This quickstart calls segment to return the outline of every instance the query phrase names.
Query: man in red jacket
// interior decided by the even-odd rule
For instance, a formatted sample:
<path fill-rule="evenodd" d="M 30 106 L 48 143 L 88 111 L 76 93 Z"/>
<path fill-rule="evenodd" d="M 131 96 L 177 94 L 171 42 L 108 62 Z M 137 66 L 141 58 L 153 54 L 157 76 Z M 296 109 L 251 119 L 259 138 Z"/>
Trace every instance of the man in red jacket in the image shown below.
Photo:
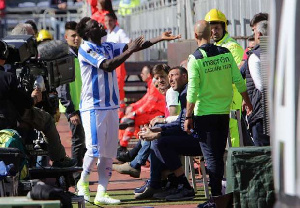
<path fill-rule="evenodd" d="M 119 128 L 121 129 L 119 135 L 120 143 L 120 147 L 117 151 L 125 151 L 129 141 L 134 134 L 134 133 L 139 131 L 139 126 L 149 123 L 151 120 L 157 116 L 161 116 L 165 114 L 165 108 L 166 104 L 164 95 L 162 95 L 154 85 L 151 73 L 151 66 L 146 66 L 142 68 L 141 76 L 143 81 L 147 83 L 148 87 L 146 94 L 138 101 L 132 104 L 126 108 L 125 116 L 121 120 Z M 124 130 L 126 131 L 121 131 Z"/>

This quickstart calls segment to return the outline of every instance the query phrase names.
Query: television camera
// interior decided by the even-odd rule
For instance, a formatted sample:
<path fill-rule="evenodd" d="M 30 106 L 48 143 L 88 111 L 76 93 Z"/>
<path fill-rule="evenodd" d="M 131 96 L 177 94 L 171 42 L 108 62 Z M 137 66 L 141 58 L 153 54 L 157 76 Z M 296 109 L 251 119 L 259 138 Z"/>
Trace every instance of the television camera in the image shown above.
<path fill-rule="evenodd" d="M 50 45 L 46 43 L 44 49 L 40 50 L 34 37 L 30 35 L 15 35 L 11 36 L 8 36 L 2 39 L 8 46 L 9 55 L 6 61 L 6 69 L 11 72 L 16 74 L 22 89 L 30 95 L 35 88 L 39 88 L 42 92 L 43 97 L 42 101 L 35 106 L 41 108 L 53 116 L 57 113 L 59 106 L 59 101 L 56 89 L 58 86 L 72 82 L 75 78 L 75 69 L 74 58 L 72 55 L 68 55 L 68 45 L 63 45 L 63 42 L 57 42 L 62 45 L 54 44 Z M 46 145 L 42 133 L 38 131 L 29 131 L 24 139 L 26 148 L 29 154 L 32 156 L 46 155 Z M 62 53 L 57 53 L 56 48 L 64 48 Z"/>
<path fill-rule="evenodd" d="M 11 71 L 15 73 L 18 78 L 22 88 L 30 94 L 36 87 L 43 91 L 43 101 L 36 107 L 42 107 L 46 111 L 52 115 L 55 115 L 58 107 L 58 99 L 56 89 L 58 86 L 72 82 L 75 78 L 75 74 L 74 57 L 73 57 L 67 53 L 56 54 L 56 59 L 48 59 L 49 56 L 40 58 L 40 56 L 35 38 L 30 35 L 15 35 L 11 36 L 8 36 L 3 39 L 8 45 L 9 51 L 9 55 L 6 64 L 10 64 Z M 51 51 L 51 48 L 47 49 Z"/>

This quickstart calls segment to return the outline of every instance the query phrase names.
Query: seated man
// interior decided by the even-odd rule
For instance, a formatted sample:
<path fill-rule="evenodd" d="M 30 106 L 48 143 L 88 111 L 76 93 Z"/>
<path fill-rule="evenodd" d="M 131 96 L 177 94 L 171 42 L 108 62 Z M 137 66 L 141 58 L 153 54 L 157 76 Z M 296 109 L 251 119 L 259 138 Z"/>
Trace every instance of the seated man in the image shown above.
<path fill-rule="evenodd" d="M 120 141 L 120 147 L 118 150 L 119 153 L 127 150 L 128 143 L 131 138 L 134 134 L 137 128 L 138 130 L 140 125 L 148 124 L 153 118 L 157 116 L 161 116 L 165 114 L 165 100 L 164 95 L 161 94 L 155 87 L 152 80 L 151 69 L 148 65 L 142 68 L 141 76 L 143 81 L 147 83 L 148 87 L 147 92 L 140 100 L 132 104 L 126 108 L 125 115 L 121 120 L 120 129 L 125 129 L 125 131 L 120 131 L 119 137 Z"/>
<path fill-rule="evenodd" d="M 16 128 L 17 126 L 12 124 L 25 123 L 31 127 L 43 132 L 46 137 L 46 142 L 48 145 L 48 153 L 51 160 L 54 161 L 52 165 L 58 167 L 71 167 L 75 165 L 76 161 L 71 159 L 66 156 L 65 150 L 61 143 L 59 133 L 58 133 L 53 119 L 50 114 L 38 108 L 34 107 L 34 105 L 42 100 L 41 91 L 37 89 L 33 91 L 31 97 L 27 95 L 24 91 L 18 88 L 19 84 L 17 78 L 14 74 L 4 71 L 4 65 L 9 55 L 8 46 L 4 41 L 0 41 L 0 83 L 1 81 L 0 90 L 1 110 L 9 107 L 12 111 L 16 113 L 14 116 L 14 120 L 10 126 L 5 126 L 4 122 L 1 128 Z M 9 113 L 6 117 L 12 117 Z"/>
<path fill-rule="evenodd" d="M 195 134 L 188 135 L 183 129 L 184 119 L 185 121 L 186 103 L 186 98 L 188 78 L 187 71 L 185 68 L 179 66 L 172 68 L 169 72 L 169 81 L 172 88 L 179 93 L 179 97 L 181 108 L 180 114 L 176 121 L 167 124 L 163 124 L 155 128 L 144 127 L 138 134 L 140 139 L 148 141 L 152 141 L 151 148 L 155 152 L 151 156 L 151 169 L 150 182 L 142 193 L 136 193 L 136 199 L 149 198 L 155 198 L 171 200 L 171 201 L 192 199 L 196 196 L 193 190 L 183 172 L 176 172 L 176 168 L 172 167 L 181 167 L 180 158 L 174 157 L 174 153 L 170 154 L 170 151 L 164 152 L 160 150 L 165 144 L 169 148 L 177 147 L 176 152 L 178 148 L 184 151 L 182 154 L 201 155 L 201 149 L 199 145 L 199 140 Z M 176 177 L 173 177 L 172 182 L 172 186 L 167 186 L 165 190 L 161 192 L 160 178 L 156 177 L 161 173 L 159 173 L 164 167 L 162 166 L 167 166 L 167 168 L 174 172 Z M 172 155 L 172 160 L 164 160 L 166 153 Z M 167 197 L 173 193 L 179 193 L 181 194 L 175 197 Z M 153 163 L 156 155 L 159 160 L 155 160 L 155 166 Z"/>
<path fill-rule="evenodd" d="M 166 108 L 165 117 L 160 116 L 156 117 L 151 120 L 150 125 L 154 125 L 157 123 L 166 123 L 167 119 L 171 119 L 170 115 L 177 118 L 179 108 L 178 99 L 178 92 L 174 91 L 170 86 L 168 79 L 168 71 L 170 67 L 164 64 L 154 65 L 153 70 L 153 75 L 159 90 L 162 94 L 166 94 L 166 101 L 167 105 Z M 112 168 L 118 172 L 124 174 L 128 174 L 133 177 L 138 178 L 140 175 L 141 170 L 141 166 L 145 164 L 149 156 L 150 152 L 150 142 L 144 141 L 139 140 L 137 147 L 135 147 L 133 151 L 137 151 L 137 155 L 131 160 L 126 163 L 122 164 L 114 164 Z M 129 158 L 129 152 L 121 152 L 120 156 Z M 121 157 L 117 157 L 117 159 L 119 158 Z"/>

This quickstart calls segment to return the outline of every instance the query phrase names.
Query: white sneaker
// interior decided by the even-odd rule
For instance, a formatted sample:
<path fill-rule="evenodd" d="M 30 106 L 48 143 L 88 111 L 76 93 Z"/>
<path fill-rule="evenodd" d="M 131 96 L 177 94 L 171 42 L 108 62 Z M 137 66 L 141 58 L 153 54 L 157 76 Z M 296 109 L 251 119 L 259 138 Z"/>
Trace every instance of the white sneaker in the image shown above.
<path fill-rule="evenodd" d="M 77 188 L 78 192 L 77 195 L 80 196 L 84 196 L 84 199 L 88 201 L 90 201 L 90 195 L 89 186 L 89 182 L 86 182 L 86 183 L 81 180 L 80 179 L 77 183 Z"/>
<path fill-rule="evenodd" d="M 100 193 L 98 191 L 94 201 L 94 204 L 99 205 L 114 205 L 119 204 L 122 202 L 118 199 L 114 199 L 109 196 L 106 192 L 104 192 Z"/>

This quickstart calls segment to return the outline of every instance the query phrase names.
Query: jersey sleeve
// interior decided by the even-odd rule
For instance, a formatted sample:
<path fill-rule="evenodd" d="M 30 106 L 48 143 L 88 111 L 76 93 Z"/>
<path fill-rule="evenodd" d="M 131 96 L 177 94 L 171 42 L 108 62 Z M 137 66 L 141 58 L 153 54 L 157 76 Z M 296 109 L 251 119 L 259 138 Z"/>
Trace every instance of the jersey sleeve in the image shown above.
<path fill-rule="evenodd" d="M 126 45 L 126 43 L 114 43 L 112 44 L 113 46 L 113 56 L 114 58 L 118 56 L 123 53 L 123 50 Z"/>

